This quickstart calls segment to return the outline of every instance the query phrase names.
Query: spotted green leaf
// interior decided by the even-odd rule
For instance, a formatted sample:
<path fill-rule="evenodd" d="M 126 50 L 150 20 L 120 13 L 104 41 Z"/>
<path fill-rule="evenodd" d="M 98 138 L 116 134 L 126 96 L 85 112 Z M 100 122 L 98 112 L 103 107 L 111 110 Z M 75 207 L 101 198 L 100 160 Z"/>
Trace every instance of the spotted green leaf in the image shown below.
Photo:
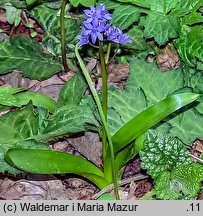
<path fill-rule="evenodd" d="M 61 70 L 63 68 L 59 62 L 53 60 L 51 56 L 45 53 L 42 49 L 41 45 L 32 39 L 21 36 L 12 37 L 9 41 L 0 41 L 0 74 L 5 74 L 10 72 L 16 69 L 20 70 L 24 76 L 31 79 L 44 80 L 50 77 Z"/>

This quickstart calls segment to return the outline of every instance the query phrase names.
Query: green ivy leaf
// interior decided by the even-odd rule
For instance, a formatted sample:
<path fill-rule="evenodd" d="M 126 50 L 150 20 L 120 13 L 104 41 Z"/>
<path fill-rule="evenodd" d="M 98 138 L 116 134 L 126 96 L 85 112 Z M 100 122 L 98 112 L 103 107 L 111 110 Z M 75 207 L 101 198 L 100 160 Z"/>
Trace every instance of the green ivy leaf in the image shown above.
<path fill-rule="evenodd" d="M 122 30 L 126 29 L 135 22 L 138 22 L 140 15 L 141 11 L 138 7 L 131 5 L 125 5 L 121 4 L 123 5 L 118 6 L 114 11 L 112 15 L 113 19 L 112 20 L 112 24 L 122 29 Z"/>
<path fill-rule="evenodd" d="M 0 42 L 0 74 L 5 74 L 12 71 L 12 70 L 17 69 L 21 70 L 23 75 L 31 79 L 44 80 L 50 77 L 61 70 L 62 68 L 61 64 L 52 60 L 50 56 L 44 53 L 40 44 L 36 42 L 32 39 L 21 36 L 11 37 L 10 41 L 4 41 Z"/>
<path fill-rule="evenodd" d="M 166 135 L 159 134 L 155 135 L 153 133 L 153 135 L 149 133 L 144 145 L 144 148 L 141 150 L 140 155 L 142 162 L 141 164 L 142 168 L 147 170 L 147 173 L 151 175 L 154 179 L 158 177 L 163 171 L 170 171 L 175 167 L 185 164 L 191 163 L 191 158 L 187 149 L 182 142 L 177 139 L 174 138 Z"/>
<path fill-rule="evenodd" d="M 96 1 L 97 0 L 70 0 L 70 3 L 75 7 L 76 7 L 80 4 L 84 6 L 88 7 L 92 5 L 92 6 L 95 5 Z"/>
<path fill-rule="evenodd" d="M 201 181 L 203 181 L 203 165 L 195 163 L 193 164 L 189 164 L 176 167 L 172 172 L 163 172 L 155 181 L 155 192 L 158 199 L 171 200 L 194 200 L 196 197 L 201 188 Z"/>
<path fill-rule="evenodd" d="M 177 38 L 179 35 L 179 30 L 181 26 L 181 18 L 190 13 L 195 9 L 197 9 L 202 4 L 200 0 L 175 0 L 171 1 L 165 0 L 161 1 L 153 0 L 149 2 L 148 0 L 125 0 L 127 1 L 121 0 L 117 0 L 121 2 L 130 3 L 136 5 L 136 7 L 141 7 L 142 13 L 146 15 L 145 17 L 143 16 L 139 24 L 144 27 L 144 36 L 147 38 L 154 38 L 156 42 L 157 42 L 161 45 L 165 44 L 170 38 Z"/>
<path fill-rule="evenodd" d="M 188 145 L 192 145 L 193 141 L 194 141 L 197 139 L 203 139 L 203 129 L 202 125 L 203 119 L 203 115 L 194 109 L 190 109 L 186 111 L 179 115 L 178 115 L 170 120 L 169 121 L 169 122 L 173 127 L 170 132 L 172 136 L 178 137 L 180 139 L 186 144 Z"/>
<path fill-rule="evenodd" d="M 165 98 L 170 95 L 177 90 L 183 87 L 183 74 L 181 70 L 181 69 L 176 70 L 172 70 L 168 73 L 164 73 L 159 70 L 156 64 L 152 63 L 148 63 L 143 60 L 132 59 L 130 62 L 130 72 L 129 79 L 128 79 L 126 87 L 129 88 L 135 88 L 135 87 L 143 89 L 145 94 L 147 97 L 148 104 L 149 106 Z"/>
<path fill-rule="evenodd" d="M 61 90 L 59 94 L 59 97 L 57 103 L 57 107 L 67 106 L 78 105 L 80 102 L 82 98 L 87 87 L 87 85 L 84 79 L 80 74 L 77 74 L 65 84 Z"/>

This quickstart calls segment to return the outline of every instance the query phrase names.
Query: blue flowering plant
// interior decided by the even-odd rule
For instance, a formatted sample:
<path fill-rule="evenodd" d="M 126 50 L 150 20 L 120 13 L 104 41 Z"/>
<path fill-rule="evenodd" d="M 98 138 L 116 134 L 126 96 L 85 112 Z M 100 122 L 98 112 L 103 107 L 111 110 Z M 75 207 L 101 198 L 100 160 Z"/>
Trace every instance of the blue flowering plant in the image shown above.
<path fill-rule="evenodd" d="M 95 45 L 98 40 L 99 43 L 104 42 L 113 42 L 119 44 L 133 43 L 132 42 L 132 41 L 127 34 L 123 33 L 122 30 L 117 27 L 113 26 L 110 22 L 111 18 L 112 20 L 112 15 L 107 11 L 105 6 L 104 4 L 100 4 L 100 6 L 96 8 L 92 5 L 89 10 L 84 10 L 84 14 L 86 15 L 86 19 L 84 20 L 82 30 L 82 34 L 76 37 L 79 39 L 78 47 L 79 46 L 85 45 L 91 43 Z"/>
<path fill-rule="evenodd" d="M 85 18 L 82 28 L 82 34 L 77 36 L 77 39 L 79 39 L 78 46 L 80 47 L 89 44 L 99 49 L 101 67 L 102 71 L 102 101 L 101 109 L 99 109 L 101 117 L 103 120 L 102 143 L 103 151 L 103 155 L 104 171 L 106 175 L 111 175 L 111 172 L 114 180 L 114 183 L 117 184 L 114 163 L 114 154 L 113 145 L 111 142 L 110 136 L 108 133 L 107 124 L 105 127 L 105 123 L 107 119 L 107 101 L 108 95 L 107 78 L 107 74 L 106 65 L 108 64 L 110 51 L 111 51 L 111 43 L 124 44 L 128 43 L 132 43 L 132 41 L 127 34 L 123 33 L 121 29 L 112 25 L 109 21 L 112 19 L 112 15 L 106 10 L 106 6 L 103 4 L 101 4 L 97 7 L 91 6 L 89 10 L 84 10 Z M 104 43 L 108 43 L 108 48 L 107 53 L 105 58 L 104 54 L 104 50 L 103 49 Z M 115 184 L 116 193 L 118 198 L 118 188 Z M 98 101 L 97 106 L 100 106 L 100 101 L 95 98 L 95 101 Z M 86 79 L 90 81 L 88 74 L 86 74 Z M 108 139 L 109 145 L 106 144 Z M 88 84 L 92 86 L 91 82 Z M 92 93 L 95 91 L 93 89 Z M 107 139 L 108 135 L 110 137 Z M 108 160 L 111 158 L 111 161 Z M 108 165 L 111 164 L 111 167 Z M 92 95 L 96 95 L 96 93 Z M 109 150 L 109 154 L 107 153 Z M 108 157 L 105 156 L 108 155 Z"/>
<path fill-rule="evenodd" d="M 117 180 L 121 178 L 122 171 L 121 171 L 125 164 L 142 149 L 144 141 L 144 133 L 151 127 L 155 125 L 171 113 L 191 102 L 197 99 L 198 95 L 197 94 L 185 95 L 184 94 L 171 96 L 146 109 L 128 122 L 122 127 L 111 137 L 110 133 L 108 129 L 107 114 L 107 101 L 108 96 L 107 75 L 106 65 L 108 64 L 112 43 L 121 44 L 132 43 L 132 41 L 127 34 L 117 27 L 113 26 L 110 22 L 113 16 L 106 10 L 105 4 L 101 4 L 97 7 L 91 6 L 90 9 L 84 11 L 85 17 L 82 28 L 82 33 L 76 37 L 79 41 L 75 49 L 76 56 L 92 94 L 99 112 L 102 124 L 102 146 L 104 177 L 109 183 L 114 183 L 114 189 L 117 200 L 119 199 L 118 186 Z M 78 48 L 88 44 L 99 49 L 100 60 L 102 72 L 102 94 L 101 101 L 94 87 L 87 69 L 79 53 Z M 104 55 L 104 44 L 108 42 L 108 47 L 106 55 Z"/>
<path fill-rule="evenodd" d="M 199 94 L 193 93 L 178 93 L 171 95 L 147 108 L 143 111 L 139 113 L 119 128 L 114 134 L 110 134 L 109 128 L 110 124 L 107 120 L 108 95 L 107 74 L 106 68 L 110 58 L 112 44 L 116 43 L 117 45 L 129 43 L 133 44 L 129 36 L 120 29 L 111 24 L 112 16 L 106 9 L 105 4 L 101 4 L 97 7 L 92 6 L 84 12 L 85 17 L 81 31 L 81 35 L 77 35 L 78 43 L 75 47 L 75 54 L 83 74 L 88 85 L 98 111 L 102 128 L 101 132 L 102 136 L 102 144 L 103 170 L 99 167 L 87 160 L 78 156 L 67 153 L 44 149 L 43 150 L 41 141 L 44 142 L 63 135 L 75 133 L 75 128 L 78 133 L 78 123 L 80 115 L 76 118 L 72 117 L 73 113 L 78 111 L 83 112 L 84 106 L 81 107 L 82 111 L 77 108 L 78 104 L 71 107 L 68 99 L 73 89 L 80 91 L 80 84 L 84 86 L 84 91 L 86 87 L 81 76 L 77 74 L 65 87 L 60 94 L 65 103 L 59 110 L 57 107 L 64 103 L 59 100 L 56 105 L 52 100 L 47 103 L 55 104 L 48 107 L 48 110 L 55 113 L 51 118 L 45 117 L 48 114 L 39 108 L 39 114 L 34 114 L 30 106 L 23 110 L 24 114 L 19 113 L 19 115 L 13 114 L 12 118 L 23 118 L 22 122 L 29 123 L 29 127 L 25 126 L 24 128 L 28 128 L 31 132 L 25 130 L 26 144 L 28 147 L 34 143 L 40 141 L 38 149 L 31 149 L 19 148 L 21 144 L 13 149 L 9 149 L 5 155 L 5 159 L 8 163 L 17 168 L 24 171 L 41 174 L 59 174 L 74 173 L 84 177 L 97 185 L 101 190 L 113 183 L 116 199 L 119 199 L 118 186 L 118 181 L 121 180 L 123 168 L 129 160 L 139 153 L 143 146 L 146 131 L 157 124 L 166 117 L 184 106 L 195 101 L 199 98 Z M 79 53 L 79 49 L 83 46 L 92 46 L 98 50 L 100 59 L 102 75 L 102 84 L 101 97 L 98 95 L 84 62 Z M 63 19 L 61 19 L 62 38 L 61 42 L 63 66 L 65 71 L 65 65 L 66 55 L 64 45 L 64 30 Z M 11 140 L 16 141 L 16 136 L 20 137 L 20 142 L 25 136 L 21 134 L 22 130 L 15 129 L 13 133 Z M 32 123 L 38 125 L 39 129 L 32 131 Z M 24 120 L 30 112 L 31 123 Z M 63 0 L 61 11 L 65 11 L 65 6 L 66 0 Z M 33 100 L 43 106 L 41 101 Z M 66 129 L 67 124 L 71 129 Z M 106 54 L 104 47 L 107 47 Z M 64 17 L 62 12 L 61 18 Z M 14 90 L 15 95 L 17 90 Z M 14 96 L 12 94 L 12 101 Z M 5 122 L 6 128 L 8 127 Z"/>

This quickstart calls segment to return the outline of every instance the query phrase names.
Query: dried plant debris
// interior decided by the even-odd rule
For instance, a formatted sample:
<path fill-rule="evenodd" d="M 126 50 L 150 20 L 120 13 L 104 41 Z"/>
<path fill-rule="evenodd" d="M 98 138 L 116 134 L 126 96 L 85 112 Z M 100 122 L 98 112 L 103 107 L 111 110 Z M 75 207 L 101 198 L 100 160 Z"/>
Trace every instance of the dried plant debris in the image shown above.
<path fill-rule="evenodd" d="M 30 181 L 23 179 L 16 181 L 11 180 L 7 178 L 4 179 L 0 179 L 0 199 L 11 200 L 68 200 L 89 199 L 94 194 L 97 189 L 93 186 L 91 186 L 87 187 L 87 185 L 86 181 L 80 179 L 74 178 L 68 179 L 69 184 L 67 188 L 67 182 L 66 185 L 63 181 L 59 180 L 37 181 Z"/>
<path fill-rule="evenodd" d="M 180 61 L 179 57 L 177 53 L 174 49 L 172 50 L 168 50 L 170 49 L 166 48 L 162 50 L 162 54 L 158 55 L 157 54 L 156 61 L 157 59 L 157 64 L 158 64 L 161 71 L 167 71 L 172 69 L 176 69 L 180 67 Z"/>

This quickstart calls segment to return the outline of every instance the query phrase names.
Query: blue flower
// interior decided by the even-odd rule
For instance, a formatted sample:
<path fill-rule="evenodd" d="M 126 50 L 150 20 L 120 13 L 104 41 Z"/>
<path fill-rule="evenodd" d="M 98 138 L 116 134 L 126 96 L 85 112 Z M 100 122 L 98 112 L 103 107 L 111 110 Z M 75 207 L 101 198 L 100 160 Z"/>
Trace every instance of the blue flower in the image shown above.
<path fill-rule="evenodd" d="M 84 23 L 85 28 L 86 26 L 87 31 L 89 31 L 89 34 L 91 38 L 93 44 L 95 44 L 97 39 L 97 38 L 101 41 L 103 41 L 103 37 L 102 33 L 104 32 L 104 26 L 102 25 L 94 26 L 94 24 L 88 23 Z"/>
<path fill-rule="evenodd" d="M 84 10 L 84 12 L 87 17 L 88 18 L 84 21 L 87 23 L 88 23 L 92 22 L 94 26 L 98 25 L 99 23 L 100 22 L 101 22 L 112 19 L 112 15 L 106 10 L 106 6 L 103 4 L 99 4 L 101 5 L 97 8 L 96 8 L 93 6 L 90 7 L 90 10 Z"/>
<path fill-rule="evenodd" d="M 77 40 L 78 38 L 79 40 L 78 46 L 81 47 L 81 46 L 89 43 L 89 37 L 90 31 L 85 29 L 83 26 L 82 31 L 82 35 L 80 35 L 76 36 Z"/>
<path fill-rule="evenodd" d="M 110 27 L 106 32 L 108 42 L 109 41 L 114 42 L 119 44 L 132 43 L 132 41 L 127 34 L 123 33 L 122 30 L 117 27 Z"/>
<path fill-rule="evenodd" d="M 112 15 L 106 10 L 106 6 L 104 4 L 100 4 L 100 6 L 96 8 L 92 5 L 89 10 L 84 10 L 84 14 L 86 15 L 86 19 L 83 23 L 82 34 L 81 36 L 77 36 L 77 39 L 79 39 L 79 44 L 77 45 L 81 46 L 89 43 L 90 39 L 93 45 L 94 44 L 98 41 L 97 40 L 103 41 L 107 36 L 107 40 L 119 44 L 132 43 L 132 41 L 127 34 L 123 33 L 120 29 L 111 25 L 109 21 L 112 19 Z"/>

